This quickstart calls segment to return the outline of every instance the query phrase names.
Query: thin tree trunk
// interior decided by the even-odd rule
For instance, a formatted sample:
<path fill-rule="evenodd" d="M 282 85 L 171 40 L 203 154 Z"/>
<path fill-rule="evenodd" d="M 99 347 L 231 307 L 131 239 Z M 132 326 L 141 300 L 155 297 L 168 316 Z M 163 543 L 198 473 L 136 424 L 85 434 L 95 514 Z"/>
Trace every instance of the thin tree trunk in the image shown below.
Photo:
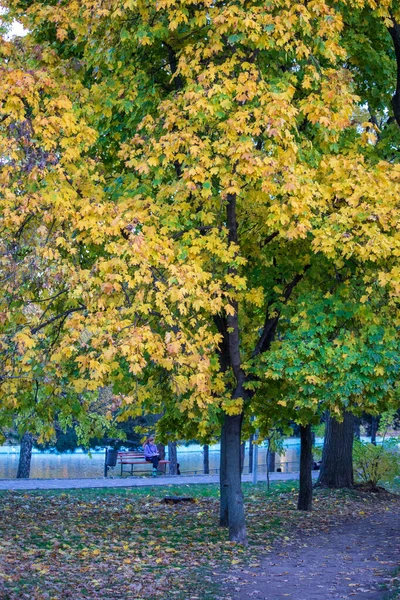
<path fill-rule="evenodd" d="M 204 474 L 209 474 L 209 445 L 207 444 L 203 446 L 203 468 Z"/>
<path fill-rule="evenodd" d="M 30 476 L 31 460 L 32 456 L 33 436 L 30 432 L 25 432 L 21 439 L 19 461 L 17 474 L 17 478 L 29 478 Z"/>
<path fill-rule="evenodd" d="M 243 474 L 243 470 L 245 457 L 245 443 L 244 441 L 241 445 L 241 474 Z"/>
<path fill-rule="evenodd" d="M 267 460 L 267 468 L 270 473 L 274 472 L 275 470 L 276 457 L 276 453 L 270 450 L 270 444 L 268 445 Z"/>
<path fill-rule="evenodd" d="M 177 475 L 177 446 L 176 442 L 169 442 L 168 445 L 168 460 L 170 461 L 169 466 L 169 474 L 172 475 Z"/>
<path fill-rule="evenodd" d="M 251 434 L 249 440 L 249 474 L 251 474 L 253 470 L 253 442 L 254 436 L 255 435 Z"/>
<path fill-rule="evenodd" d="M 235 415 L 228 415 L 224 414 L 223 441 L 225 447 L 223 459 L 224 463 L 221 472 L 221 487 L 225 488 L 224 495 L 226 507 L 220 507 L 228 514 L 229 540 L 246 545 L 247 541 L 243 501 L 243 496 L 241 488 L 241 431 L 243 414 Z M 240 342 L 239 309 L 238 300 L 232 297 L 229 302 L 233 310 L 226 313 L 226 336 L 227 364 L 232 370 L 236 382 L 235 388 L 232 392 L 232 399 L 246 399 L 246 393 L 244 386 L 246 375 L 242 367 L 240 348 Z M 226 223 L 228 231 L 228 244 L 238 244 L 238 237 L 236 211 L 236 203 L 237 199 L 235 194 L 228 194 L 226 208 Z M 237 268 L 233 265 L 228 268 L 228 273 L 233 276 L 237 275 Z"/>
<path fill-rule="evenodd" d="M 227 491 L 228 491 L 227 468 L 227 455 L 226 434 L 225 419 L 221 428 L 220 453 L 220 512 L 219 525 L 223 527 L 228 527 L 229 523 L 228 510 L 228 496 Z"/>
<path fill-rule="evenodd" d="M 391 19 L 393 23 L 392 27 L 388 27 L 388 30 L 391 36 L 393 41 L 397 65 L 397 75 L 396 90 L 392 98 L 392 106 L 395 119 L 400 128 L 400 26 L 393 17 L 391 14 Z"/>
<path fill-rule="evenodd" d="M 318 485 L 322 487 L 337 488 L 349 488 L 353 487 L 353 473 L 352 454 L 354 431 L 354 415 L 349 412 L 344 412 L 342 423 L 337 421 L 329 415 L 327 417 L 325 438 L 320 473 L 318 481 Z"/>
<path fill-rule="evenodd" d="M 376 416 L 372 416 L 371 419 L 371 443 L 374 445 L 376 445 L 376 436 L 378 428 L 378 419 Z"/>
<path fill-rule="evenodd" d="M 313 443 L 311 425 L 307 425 L 305 426 L 300 426 L 301 449 L 300 454 L 300 481 L 298 501 L 298 510 L 307 511 L 311 511 L 312 507 L 312 467 L 313 451 L 312 453 Z"/>
<path fill-rule="evenodd" d="M 156 445 L 159 453 L 159 458 L 160 460 L 164 460 L 165 458 L 165 445 L 160 443 Z M 165 463 L 163 464 L 158 466 L 158 470 L 161 471 L 163 471 L 165 474 L 166 467 Z"/>
<path fill-rule="evenodd" d="M 258 439 L 258 430 L 254 436 L 253 443 L 253 462 L 252 477 L 252 481 L 253 485 L 256 485 L 258 480 L 258 445 L 259 444 L 255 443 Z"/>
<path fill-rule="evenodd" d="M 243 497 L 241 486 L 241 474 L 240 470 L 241 452 L 241 435 L 242 415 L 225 415 L 225 423 L 224 421 L 226 451 L 224 487 L 226 487 L 226 491 L 229 533 L 229 540 L 245 545 L 247 545 L 247 541 Z"/>

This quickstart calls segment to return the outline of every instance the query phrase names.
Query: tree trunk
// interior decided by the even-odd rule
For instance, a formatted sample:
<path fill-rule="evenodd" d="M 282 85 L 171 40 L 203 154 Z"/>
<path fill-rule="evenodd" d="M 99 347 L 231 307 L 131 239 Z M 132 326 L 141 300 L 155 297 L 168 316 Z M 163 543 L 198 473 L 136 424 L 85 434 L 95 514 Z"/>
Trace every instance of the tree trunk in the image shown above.
<path fill-rule="evenodd" d="M 258 439 L 258 429 L 257 431 L 254 435 L 253 442 L 253 462 L 252 477 L 252 481 L 253 485 L 257 485 L 258 475 L 258 444 L 256 443 Z"/>
<path fill-rule="evenodd" d="M 267 459 L 267 469 L 269 473 L 271 473 L 275 471 L 276 456 L 276 453 L 270 450 L 270 446 L 268 446 Z"/>
<path fill-rule="evenodd" d="M 253 469 L 253 441 L 254 437 L 253 434 L 251 434 L 249 440 L 249 474 L 252 473 Z"/>
<path fill-rule="evenodd" d="M 349 488 L 353 487 L 353 473 L 352 454 L 354 431 L 354 415 L 349 412 L 344 412 L 343 421 L 340 423 L 328 415 L 326 422 L 326 430 L 323 451 L 320 473 L 318 481 L 318 485 L 322 487 L 337 488 Z"/>
<path fill-rule="evenodd" d="M 247 545 L 243 498 L 241 487 L 241 433 L 243 414 L 235 415 L 225 415 L 224 419 L 223 434 L 221 438 L 221 464 L 220 484 L 221 490 L 221 507 L 220 522 L 224 523 L 227 514 L 229 533 L 229 540 Z M 240 349 L 239 302 L 232 296 L 230 303 L 233 310 L 228 313 L 223 321 L 222 333 L 224 342 L 220 352 L 220 363 L 222 372 L 231 367 L 236 382 L 232 393 L 232 400 L 241 399 L 246 401 L 246 393 L 244 386 L 246 379 L 246 374 L 242 367 Z M 236 215 L 236 194 L 228 194 L 226 200 L 226 224 L 228 231 L 228 247 L 232 244 L 238 244 L 238 227 Z M 237 268 L 233 265 L 228 267 L 229 276 L 237 276 Z"/>
<path fill-rule="evenodd" d="M 376 416 L 372 416 L 371 419 L 371 443 L 374 445 L 376 445 L 376 436 L 378 428 L 378 419 Z"/>
<path fill-rule="evenodd" d="M 165 445 L 160 443 L 156 445 L 159 453 L 159 458 L 160 460 L 164 460 L 165 458 Z M 158 470 L 164 472 L 165 474 L 166 467 L 165 463 L 163 464 L 158 466 Z"/>
<path fill-rule="evenodd" d="M 208 446 L 207 444 L 203 446 L 203 468 L 204 474 L 209 474 L 209 444 Z"/>
<path fill-rule="evenodd" d="M 305 426 L 300 426 L 301 449 L 300 456 L 300 481 L 298 501 L 298 510 L 307 511 L 311 511 L 312 507 L 312 470 L 313 454 L 312 450 L 313 446 L 313 440 L 312 436 L 311 425 L 307 425 Z"/>
<path fill-rule="evenodd" d="M 170 461 L 169 466 L 169 474 L 172 475 L 177 475 L 177 446 L 176 442 L 169 442 L 168 445 L 168 460 Z"/>
<path fill-rule="evenodd" d="M 20 447 L 19 463 L 18 465 L 17 478 L 30 478 L 30 471 L 32 454 L 33 436 L 30 432 L 25 432 L 21 440 Z"/>
<path fill-rule="evenodd" d="M 228 512 L 228 504 L 227 491 L 228 487 L 227 480 L 227 454 L 226 437 L 226 433 L 225 418 L 221 429 L 220 452 L 220 512 L 219 525 L 223 527 L 228 527 L 229 523 Z"/>
<path fill-rule="evenodd" d="M 270 448 L 271 442 L 269 438 L 268 440 L 267 452 L 266 461 L 266 472 L 267 482 L 267 486 L 268 492 L 270 489 L 270 476 L 269 478 L 270 472 L 270 453 L 271 455 Z"/>
<path fill-rule="evenodd" d="M 245 457 L 245 443 L 244 441 L 241 445 L 241 474 L 243 474 L 243 470 Z"/>
<path fill-rule="evenodd" d="M 243 497 L 241 486 L 241 435 L 242 415 L 225 415 L 223 428 L 224 432 L 224 478 L 221 477 L 221 486 L 224 490 L 223 494 L 225 499 L 224 502 L 225 506 L 224 510 L 227 514 L 229 531 L 229 540 L 245 545 L 247 545 L 247 541 Z M 222 504 L 222 494 L 221 496 L 221 506 Z"/>

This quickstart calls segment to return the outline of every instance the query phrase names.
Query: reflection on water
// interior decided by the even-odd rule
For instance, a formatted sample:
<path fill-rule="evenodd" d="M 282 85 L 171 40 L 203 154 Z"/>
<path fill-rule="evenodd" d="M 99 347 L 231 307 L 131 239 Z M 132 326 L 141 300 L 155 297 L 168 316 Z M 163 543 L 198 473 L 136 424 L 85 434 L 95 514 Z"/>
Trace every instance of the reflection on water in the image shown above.
<path fill-rule="evenodd" d="M 104 465 L 104 451 L 92 452 L 91 458 L 83 452 L 78 452 L 71 454 L 58 454 L 34 452 L 32 456 L 31 473 L 31 478 L 99 478 L 103 477 Z M 187 447 L 183 446 L 178 447 L 178 460 L 182 474 L 199 474 L 203 472 L 203 455 L 201 446 L 191 445 Z M 297 471 L 299 467 L 300 448 L 298 439 L 292 438 L 287 440 L 284 454 L 276 457 L 276 469 L 280 468 L 282 472 L 290 472 Z M 15 479 L 18 465 L 19 447 L 2 446 L 0 450 L 0 479 Z M 219 472 L 219 445 L 210 446 L 209 457 L 210 473 L 215 474 Z M 259 472 L 265 472 L 267 450 L 261 446 L 258 452 L 258 458 Z M 249 444 L 246 442 L 244 473 L 248 473 L 249 455 Z M 118 475 L 120 470 L 116 467 L 111 473 Z M 141 465 L 142 471 L 149 472 L 145 465 Z"/>

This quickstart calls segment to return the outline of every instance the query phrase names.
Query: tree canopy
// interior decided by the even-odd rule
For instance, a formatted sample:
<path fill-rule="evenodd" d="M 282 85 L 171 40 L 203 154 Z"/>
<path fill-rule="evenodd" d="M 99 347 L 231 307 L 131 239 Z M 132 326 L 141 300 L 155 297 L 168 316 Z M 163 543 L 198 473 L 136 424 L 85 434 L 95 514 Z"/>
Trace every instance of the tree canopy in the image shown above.
<path fill-rule="evenodd" d="M 261 415 L 271 406 L 315 413 L 324 403 L 337 412 L 397 399 L 399 263 L 399 165 L 400 9 L 397 1 L 351 0 L 193 2 L 189 0 L 66 1 L 3 0 L 5 23 L 17 18 L 30 33 L 23 39 L 3 40 L 0 94 L 1 194 L 1 257 L 5 288 L 1 296 L 2 414 L 8 414 L 26 402 L 44 422 L 58 412 L 67 415 L 87 414 L 93 393 L 101 386 L 112 383 L 116 407 L 126 416 L 140 415 L 144 407 L 165 413 L 166 424 L 205 436 L 221 417 L 241 420 L 234 436 L 239 439 L 243 414 L 250 409 Z"/>

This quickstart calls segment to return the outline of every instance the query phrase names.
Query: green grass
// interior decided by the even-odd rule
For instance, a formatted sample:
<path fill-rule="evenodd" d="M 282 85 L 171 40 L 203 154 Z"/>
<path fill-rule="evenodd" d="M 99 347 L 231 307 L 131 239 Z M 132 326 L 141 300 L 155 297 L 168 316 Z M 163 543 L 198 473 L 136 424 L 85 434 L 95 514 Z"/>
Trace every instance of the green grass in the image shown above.
<path fill-rule="evenodd" d="M 66 497 L 84 499 L 104 498 L 113 497 L 125 498 L 138 497 L 147 497 L 162 498 L 168 495 L 187 495 L 196 498 L 219 498 L 219 484 L 190 484 L 186 485 L 170 484 L 163 486 L 144 486 L 138 487 L 94 488 L 38 490 L 24 490 L 11 492 L 16 496 L 21 495 L 33 497 Z M 272 498 L 282 493 L 287 493 L 298 489 L 298 481 L 293 480 L 289 481 L 281 481 L 271 482 L 269 491 L 266 482 L 260 482 L 255 486 L 250 483 L 243 483 L 242 487 L 245 498 L 255 496 L 253 497 L 263 496 Z M 0 490 L 0 499 L 10 493 L 8 490 Z"/>

